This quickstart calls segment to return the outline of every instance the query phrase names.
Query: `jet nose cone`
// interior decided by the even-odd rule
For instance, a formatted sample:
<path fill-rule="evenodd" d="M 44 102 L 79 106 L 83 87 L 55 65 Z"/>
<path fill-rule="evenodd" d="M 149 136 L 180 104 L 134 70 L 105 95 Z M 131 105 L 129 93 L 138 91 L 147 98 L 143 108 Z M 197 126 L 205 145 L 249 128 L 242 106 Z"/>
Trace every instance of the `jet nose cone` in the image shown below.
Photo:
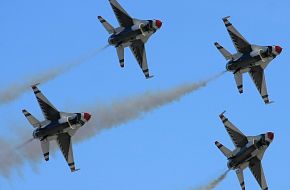
<path fill-rule="evenodd" d="M 268 132 L 267 135 L 268 138 L 272 141 L 274 138 L 274 133 L 272 132 Z"/>
<path fill-rule="evenodd" d="M 279 54 L 282 52 L 283 48 L 279 46 L 275 46 L 275 51 Z"/>
<path fill-rule="evenodd" d="M 159 28 L 161 28 L 163 23 L 161 22 L 163 21 L 157 20 L 156 21 L 156 26 Z"/>
<path fill-rule="evenodd" d="M 88 113 L 84 113 L 84 119 L 87 121 L 89 121 L 91 117 L 92 116 Z"/>

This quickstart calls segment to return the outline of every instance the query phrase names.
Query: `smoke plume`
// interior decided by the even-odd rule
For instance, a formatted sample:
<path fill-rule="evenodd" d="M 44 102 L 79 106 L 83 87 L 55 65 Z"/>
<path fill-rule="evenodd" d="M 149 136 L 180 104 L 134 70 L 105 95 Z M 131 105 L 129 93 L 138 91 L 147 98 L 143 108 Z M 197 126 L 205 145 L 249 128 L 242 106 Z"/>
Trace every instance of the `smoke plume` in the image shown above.
<path fill-rule="evenodd" d="M 87 126 L 76 133 L 75 138 L 77 140 L 81 140 L 86 139 L 95 135 L 102 130 L 112 128 L 143 116 L 143 114 L 149 112 L 167 104 L 177 101 L 182 97 L 207 85 L 211 81 L 216 79 L 225 73 L 223 72 L 206 80 L 201 81 L 197 83 L 184 84 L 168 90 L 157 91 L 153 92 L 146 92 L 138 96 L 128 97 L 118 101 L 115 101 L 109 104 L 101 104 L 103 105 L 94 104 L 90 107 L 89 107 L 84 110 L 89 110 L 93 116 L 91 120 L 87 125 Z"/>
<path fill-rule="evenodd" d="M 217 178 L 208 183 L 208 184 L 201 187 L 192 189 L 193 190 L 212 190 L 220 184 L 225 178 L 230 170 L 228 170 L 222 174 Z"/>
<path fill-rule="evenodd" d="M 102 48 L 98 49 L 97 49 L 75 60 L 69 62 L 47 70 L 41 73 L 38 73 L 32 76 L 26 77 L 25 79 L 19 80 L 17 81 L 21 81 L 20 83 L 14 82 L 16 83 L 9 84 L 7 88 L 0 90 L 0 105 L 6 103 L 10 102 L 16 99 L 24 93 L 29 90 L 30 90 L 30 86 L 37 83 L 44 83 L 54 79 L 60 75 L 69 71 L 73 68 L 85 62 L 94 57 L 94 56 L 108 47 L 108 45 Z"/>
<path fill-rule="evenodd" d="M 81 110 L 89 110 L 92 115 L 92 119 L 85 125 L 87 126 L 80 129 L 73 138 L 74 143 L 93 137 L 103 130 L 113 128 L 130 121 L 142 117 L 143 115 L 160 107 L 171 103 L 178 100 L 182 97 L 207 85 L 211 81 L 215 80 L 225 72 L 223 72 L 215 76 L 206 80 L 195 83 L 181 85 L 168 90 L 153 92 L 146 92 L 140 95 L 121 99 L 108 104 L 104 104 L 92 103 L 90 107 Z M 7 140 L 0 138 L 0 176 L 9 177 L 14 168 L 21 173 L 21 169 L 24 163 L 30 163 L 34 169 L 43 157 L 40 148 L 40 143 L 36 140 L 29 143 L 32 131 L 26 128 L 21 131 L 17 130 L 18 132 L 17 141 L 10 139 Z M 12 146 L 11 142 L 24 142 L 23 144 L 16 146 Z M 51 154 L 56 148 L 51 147 Z"/>

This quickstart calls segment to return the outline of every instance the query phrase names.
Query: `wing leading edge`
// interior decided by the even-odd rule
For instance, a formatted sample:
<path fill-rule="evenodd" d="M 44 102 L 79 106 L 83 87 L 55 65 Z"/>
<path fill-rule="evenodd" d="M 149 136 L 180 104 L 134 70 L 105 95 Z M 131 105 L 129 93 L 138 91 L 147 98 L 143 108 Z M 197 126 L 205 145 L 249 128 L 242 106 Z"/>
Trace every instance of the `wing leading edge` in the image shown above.
<path fill-rule="evenodd" d="M 111 6 L 120 25 L 120 26 L 125 27 L 129 27 L 134 25 L 133 19 L 123 8 L 116 0 L 109 0 Z"/>
<path fill-rule="evenodd" d="M 252 50 L 251 45 L 238 31 L 232 24 L 232 23 L 228 21 L 228 18 L 230 17 L 226 17 L 222 19 L 232 40 L 237 51 L 241 53 L 250 53 Z"/>
<path fill-rule="evenodd" d="M 76 169 L 75 166 L 73 154 L 72 144 L 71 140 L 71 136 L 67 133 L 62 133 L 57 136 L 57 142 L 59 146 L 60 150 L 61 150 L 64 157 L 67 162 L 69 167 L 70 167 L 72 173 L 73 172 L 77 171 L 80 169 Z"/>
<path fill-rule="evenodd" d="M 264 69 L 262 67 L 258 66 L 254 67 L 253 66 L 249 72 L 249 76 L 250 75 L 258 90 L 265 103 L 267 104 L 271 103 L 268 96 L 266 82 L 264 73 Z"/>
<path fill-rule="evenodd" d="M 265 177 L 263 170 L 262 163 L 261 165 L 261 160 L 260 160 L 257 158 L 253 158 L 250 162 L 249 167 L 253 175 L 259 184 L 262 189 L 263 190 L 268 190 L 268 188 Z"/>
<path fill-rule="evenodd" d="M 145 45 L 141 40 L 137 40 L 131 43 L 130 48 L 135 57 L 138 62 L 140 67 L 142 70 L 144 74 L 147 79 L 153 77 L 151 76 L 150 76 L 148 67 L 146 54 Z"/>
<path fill-rule="evenodd" d="M 247 137 L 237 128 L 224 116 L 224 113 L 223 113 L 219 116 L 223 123 L 228 133 L 231 138 L 232 141 L 236 147 L 241 147 L 245 146 L 248 142 Z"/>
<path fill-rule="evenodd" d="M 33 84 L 32 88 L 36 97 L 37 100 L 45 118 L 50 121 L 57 120 L 60 118 L 60 114 L 59 112 L 42 93 L 35 84 L 34 86 Z"/>

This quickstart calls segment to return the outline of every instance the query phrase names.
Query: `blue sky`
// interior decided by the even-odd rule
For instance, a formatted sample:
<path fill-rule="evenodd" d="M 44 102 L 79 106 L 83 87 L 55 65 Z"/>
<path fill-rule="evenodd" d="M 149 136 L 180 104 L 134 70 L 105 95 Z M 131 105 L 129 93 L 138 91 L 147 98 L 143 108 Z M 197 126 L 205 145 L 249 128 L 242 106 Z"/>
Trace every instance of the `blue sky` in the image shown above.
<path fill-rule="evenodd" d="M 48 163 L 41 161 L 36 172 L 28 163 L 24 165 L 21 176 L 16 171 L 9 180 L 0 177 L 0 189 L 45 189 L 55 188 L 116 190 L 114 189 L 163 190 L 181 190 L 202 185 L 217 176 L 226 169 L 226 159 L 214 145 L 214 141 L 218 140 L 228 147 L 234 148 L 218 116 L 225 109 L 230 120 L 246 134 L 255 135 L 270 131 L 275 131 L 275 138 L 265 155 L 263 162 L 264 170 L 270 189 L 279 189 L 289 187 L 288 172 L 290 168 L 287 148 L 290 144 L 288 138 L 290 123 L 288 119 L 290 112 L 289 100 L 290 92 L 288 88 L 287 78 L 290 67 L 288 60 L 290 18 L 288 9 L 290 2 L 285 0 L 267 2 L 259 0 L 234 2 L 229 0 L 213 1 L 137 1 L 119 0 L 124 8 L 134 17 L 142 19 L 161 19 L 164 25 L 151 39 L 147 45 L 147 52 L 149 67 L 155 78 L 146 81 L 132 54 L 127 50 L 125 56 L 125 69 L 120 69 L 114 48 L 110 47 L 89 61 L 40 87 L 45 94 L 60 110 L 76 112 L 84 105 L 96 100 L 106 102 L 152 90 L 167 89 L 187 82 L 191 82 L 206 78 L 225 69 L 225 61 L 213 45 L 216 40 L 233 53 L 234 48 L 221 19 L 225 16 L 232 15 L 231 21 L 250 42 L 259 45 L 280 45 L 284 48 L 282 54 L 270 64 L 266 71 L 268 90 L 270 97 L 276 103 L 265 106 L 250 78 L 244 75 L 244 94 L 240 96 L 236 88 L 232 74 L 228 73 L 206 87 L 183 98 L 178 102 L 165 106 L 145 115 L 141 118 L 102 133 L 89 140 L 74 145 L 74 153 L 76 165 L 81 168 L 80 172 L 71 174 L 59 150 Z M 0 40 L 1 62 L 0 88 L 4 88 L 15 82 L 20 82 L 28 76 L 35 75 L 47 69 L 77 58 L 96 48 L 106 45 L 108 34 L 96 19 L 99 14 L 116 27 L 117 22 L 107 0 L 68 1 L 1 0 L 0 7 L 1 36 Z M 32 92 L 28 92 L 14 102 L 0 106 L 1 120 L 0 136 L 10 137 L 14 131 L 30 127 L 20 110 L 26 108 L 39 118 L 43 118 Z M 228 176 L 216 189 L 240 189 L 235 173 L 231 172 Z M 245 170 L 245 180 L 247 189 L 259 189 L 249 170 Z"/>

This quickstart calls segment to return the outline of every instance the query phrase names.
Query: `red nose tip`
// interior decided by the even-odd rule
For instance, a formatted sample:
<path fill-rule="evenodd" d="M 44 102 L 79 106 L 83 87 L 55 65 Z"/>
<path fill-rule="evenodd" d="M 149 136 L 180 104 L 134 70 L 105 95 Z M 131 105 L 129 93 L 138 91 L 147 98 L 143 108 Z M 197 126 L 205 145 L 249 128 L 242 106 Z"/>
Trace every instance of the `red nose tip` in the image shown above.
<path fill-rule="evenodd" d="M 162 24 L 163 23 L 159 20 L 156 20 L 156 26 L 159 28 L 161 28 Z"/>
<path fill-rule="evenodd" d="M 279 55 L 282 51 L 282 48 L 279 46 L 275 46 L 275 50 Z"/>
<path fill-rule="evenodd" d="M 267 135 L 270 140 L 273 140 L 274 138 L 274 133 L 272 132 L 268 132 Z"/>
<path fill-rule="evenodd" d="M 87 121 L 89 121 L 91 117 L 92 116 L 88 113 L 84 113 L 84 119 Z"/>

